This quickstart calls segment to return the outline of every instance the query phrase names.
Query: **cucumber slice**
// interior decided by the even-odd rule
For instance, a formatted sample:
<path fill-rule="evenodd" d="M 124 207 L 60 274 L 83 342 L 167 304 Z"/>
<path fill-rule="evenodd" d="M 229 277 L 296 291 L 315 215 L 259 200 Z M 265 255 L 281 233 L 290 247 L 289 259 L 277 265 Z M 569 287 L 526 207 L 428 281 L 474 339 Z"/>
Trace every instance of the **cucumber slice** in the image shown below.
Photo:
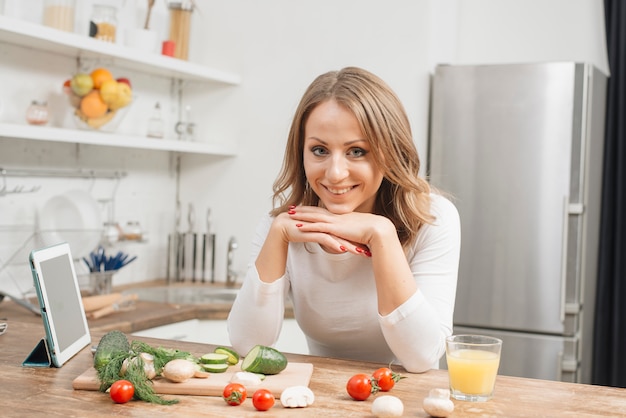
<path fill-rule="evenodd" d="M 288 362 L 286 357 L 279 351 L 271 347 L 257 345 L 250 350 L 242 362 L 241 369 L 248 372 L 270 375 L 278 374 L 286 368 Z"/>
<path fill-rule="evenodd" d="M 220 347 L 222 346 L 218 347 L 214 350 L 215 353 L 224 354 L 228 356 L 228 358 L 227 362 L 231 365 L 236 365 L 239 361 L 240 357 L 238 353 L 232 349 L 231 349 L 227 347 Z"/>
<path fill-rule="evenodd" d="M 200 357 L 200 362 L 204 364 L 227 364 L 228 362 L 229 356 L 225 354 L 215 353 L 209 353 Z"/>
<path fill-rule="evenodd" d="M 224 373 L 229 367 L 230 366 L 226 363 L 221 363 L 217 364 L 202 364 L 203 369 L 208 372 L 213 373 Z"/>

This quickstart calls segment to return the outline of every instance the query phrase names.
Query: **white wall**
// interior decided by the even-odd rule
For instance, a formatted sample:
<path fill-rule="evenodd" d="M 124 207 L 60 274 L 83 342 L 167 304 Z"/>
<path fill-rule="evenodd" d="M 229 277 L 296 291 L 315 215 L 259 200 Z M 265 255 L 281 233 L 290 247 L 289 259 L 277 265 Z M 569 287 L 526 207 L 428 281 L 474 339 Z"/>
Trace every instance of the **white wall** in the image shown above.
<path fill-rule="evenodd" d="M 243 271 L 248 261 L 249 242 L 259 217 L 270 208 L 271 185 L 281 165 L 284 144 L 291 117 L 303 90 L 319 73 L 349 65 L 362 66 L 380 75 L 398 92 L 410 117 L 418 150 L 425 157 L 427 149 L 429 74 L 437 63 L 481 63 L 565 60 L 590 61 L 607 72 L 602 5 L 602 0 L 398 0 L 391 2 L 379 0 L 320 0 L 312 3 L 289 0 L 201 0 L 193 19 L 190 60 L 242 74 L 242 85 L 215 90 L 191 84 L 185 86 L 185 102 L 190 105 L 202 140 L 237 141 L 239 156 L 225 159 L 183 155 L 180 194 L 183 209 L 191 201 L 196 209 L 198 221 L 203 223 L 204 213 L 210 206 L 218 242 L 218 280 L 224 280 L 226 245 L 231 235 L 240 242 L 235 258 L 237 270 Z M 121 222 L 137 218 L 151 234 L 149 243 L 126 246 L 124 250 L 141 255 L 136 262 L 124 269 L 116 280 L 121 283 L 164 277 L 166 237 L 174 222 L 175 180 L 172 175 L 172 163 L 168 154 L 66 145 L 58 146 L 0 141 L 0 167 L 17 164 L 94 168 L 120 168 L 129 172 L 118 188 L 116 212 Z M 45 57 L 46 65 L 38 65 L 35 57 L 0 43 L 0 73 L 11 75 L 10 80 L 0 78 L 0 99 L 5 103 L 0 122 L 19 122 L 30 99 L 40 94 L 59 101 L 57 86 L 75 70 L 75 63 L 52 56 Z M 38 194 L 0 197 L 0 226 L 30 223 L 45 198 L 69 188 L 67 182 L 49 180 Z M 169 100 L 169 81 L 131 73 L 139 98 L 120 129 L 141 134 L 145 129 L 146 117 L 155 100 Z M 43 0 L 7 0 L 7 13 L 28 20 L 35 16 L 20 9 L 41 5 Z M 20 238 L 1 229 L 0 262 L 20 243 Z M 135 13 L 135 1 L 117 2 L 130 12 L 120 19 L 120 25 L 142 20 L 142 12 Z M 167 12 L 162 5 L 155 11 L 154 28 L 166 34 Z M 0 290 L 15 280 L 0 272 Z M 108 183 L 100 182 L 99 197 L 107 196 Z M 81 14 L 88 15 L 90 1 L 81 1 Z M 165 107 L 168 123 L 173 121 L 172 109 Z"/>

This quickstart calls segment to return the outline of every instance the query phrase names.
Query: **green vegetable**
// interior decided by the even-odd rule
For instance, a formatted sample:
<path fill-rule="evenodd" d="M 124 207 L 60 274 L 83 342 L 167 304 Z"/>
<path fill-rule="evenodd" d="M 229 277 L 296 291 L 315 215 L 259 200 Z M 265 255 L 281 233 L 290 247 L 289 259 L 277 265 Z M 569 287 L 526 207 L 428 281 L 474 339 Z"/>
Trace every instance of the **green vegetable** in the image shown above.
<path fill-rule="evenodd" d="M 200 362 L 206 364 L 227 364 L 228 362 L 229 357 L 227 354 L 213 353 L 209 353 L 200 357 Z"/>
<path fill-rule="evenodd" d="M 279 351 L 271 347 L 257 345 L 251 349 L 245 357 L 240 368 L 244 371 L 269 375 L 278 374 L 286 368 L 288 363 L 287 358 Z"/>
<path fill-rule="evenodd" d="M 222 346 L 215 348 L 214 353 L 224 354 L 228 356 L 228 360 L 227 360 L 230 365 L 235 365 L 239 362 L 240 358 L 239 354 L 235 351 L 234 350 L 227 347 L 223 347 Z"/>
<path fill-rule="evenodd" d="M 204 363 L 203 362 L 202 367 L 205 371 L 212 373 L 222 373 L 226 371 L 229 367 L 229 364 L 225 363 L 217 364 L 213 363 L 209 364 L 208 363 Z"/>
<path fill-rule="evenodd" d="M 94 366 L 96 370 L 100 370 L 108 364 L 112 359 L 121 355 L 127 355 L 130 350 L 130 344 L 125 334 L 120 331 L 115 330 L 109 332 L 102 337 L 94 355 Z"/>
<path fill-rule="evenodd" d="M 148 353 L 154 357 L 154 367 L 157 375 L 161 374 L 165 364 L 174 359 L 184 358 L 196 362 L 196 358 L 189 353 L 177 350 L 153 347 L 141 341 L 134 341 L 130 344 L 124 334 L 119 331 L 112 331 L 104 335 L 99 344 L 94 357 L 94 363 L 100 383 L 100 391 L 104 392 L 116 381 L 120 379 L 120 374 L 124 361 L 128 359 L 124 378 L 132 383 L 135 388 L 135 398 L 148 402 L 166 405 L 178 403 L 176 399 L 168 400 L 164 399 L 155 393 L 151 381 L 146 374 L 144 367 L 144 361 L 140 353 Z"/>

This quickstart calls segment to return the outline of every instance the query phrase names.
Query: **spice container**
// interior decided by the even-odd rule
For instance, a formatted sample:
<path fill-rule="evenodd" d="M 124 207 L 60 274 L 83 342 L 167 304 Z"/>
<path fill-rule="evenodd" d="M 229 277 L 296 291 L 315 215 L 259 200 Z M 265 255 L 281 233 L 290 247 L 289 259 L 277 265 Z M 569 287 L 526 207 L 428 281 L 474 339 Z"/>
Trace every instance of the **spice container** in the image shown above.
<path fill-rule="evenodd" d="M 44 6 L 43 23 L 46 26 L 69 32 L 74 32 L 75 0 L 45 0 Z"/>
<path fill-rule="evenodd" d="M 102 5 L 93 5 L 93 11 L 90 23 L 90 36 L 103 41 L 115 43 L 117 26 L 116 8 L 112 6 Z"/>
<path fill-rule="evenodd" d="M 175 58 L 186 60 L 188 59 L 189 44 L 189 40 L 191 20 L 191 15 L 193 11 L 193 1 L 189 0 L 184 0 L 182 1 L 170 1 L 168 5 L 170 13 L 170 23 L 169 40 L 173 41 L 175 46 L 174 55 Z"/>
<path fill-rule="evenodd" d="M 47 102 L 43 101 L 32 101 L 27 109 L 26 114 L 26 119 L 29 124 L 34 125 L 44 125 L 48 123 L 48 119 L 49 113 L 48 109 Z"/>

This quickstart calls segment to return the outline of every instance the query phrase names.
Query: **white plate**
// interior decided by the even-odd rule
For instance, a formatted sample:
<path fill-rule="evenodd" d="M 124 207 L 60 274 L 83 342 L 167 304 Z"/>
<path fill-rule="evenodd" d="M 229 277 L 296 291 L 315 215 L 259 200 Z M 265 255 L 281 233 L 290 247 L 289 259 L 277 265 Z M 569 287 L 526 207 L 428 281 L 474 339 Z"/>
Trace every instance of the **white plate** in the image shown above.
<path fill-rule="evenodd" d="M 40 213 L 39 224 L 44 245 L 49 246 L 65 241 L 69 243 L 73 257 L 78 258 L 87 255 L 98 246 L 102 233 L 102 226 L 101 211 L 99 205 L 88 192 L 80 190 L 72 190 L 63 194 L 52 197 L 44 205 Z"/>

